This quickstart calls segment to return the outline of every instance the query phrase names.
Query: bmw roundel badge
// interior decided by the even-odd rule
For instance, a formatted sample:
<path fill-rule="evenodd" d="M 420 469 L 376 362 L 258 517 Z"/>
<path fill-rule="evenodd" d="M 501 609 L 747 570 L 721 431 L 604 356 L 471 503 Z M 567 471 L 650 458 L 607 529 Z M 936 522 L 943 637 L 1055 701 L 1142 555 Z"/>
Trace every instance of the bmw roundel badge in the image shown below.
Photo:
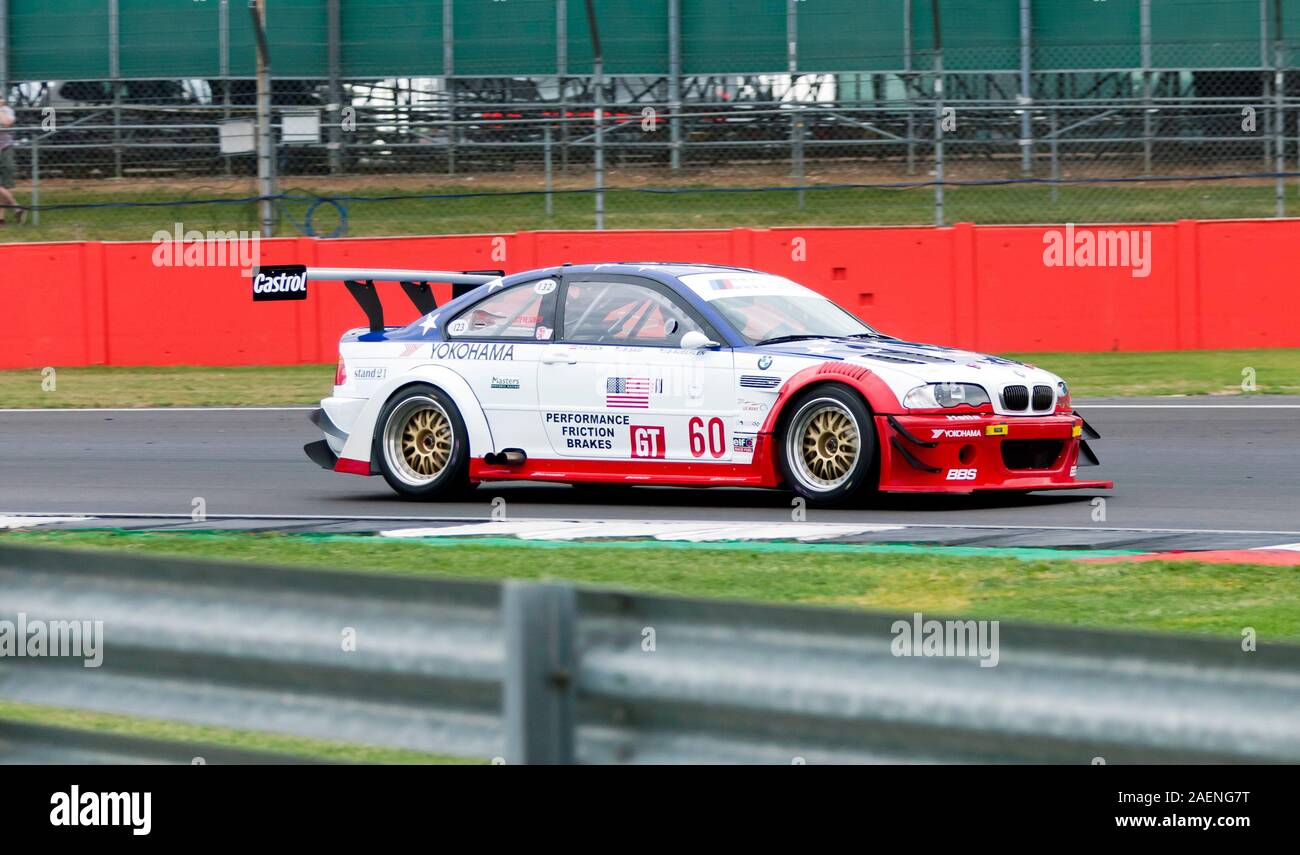
<path fill-rule="evenodd" d="M 759 358 L 757 365 L 759 370 L 766 370 L 772 365 L 772 357 L 769 355 L 764 355 Z"/>

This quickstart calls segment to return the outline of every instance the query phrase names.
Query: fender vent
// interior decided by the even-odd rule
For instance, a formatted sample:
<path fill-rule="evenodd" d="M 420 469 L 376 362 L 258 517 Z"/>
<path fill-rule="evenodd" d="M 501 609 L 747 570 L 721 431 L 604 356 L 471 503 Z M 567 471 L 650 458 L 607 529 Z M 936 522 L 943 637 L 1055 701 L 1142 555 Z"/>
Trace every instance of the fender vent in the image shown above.
<path fill-rule="evenodd" d="M 851 379 L 857 380 L 871 373 L 869 369 L 861 366 L 857 366 L 840 362 L 829 362 L 823 364 L 817 371 L 817 375 L 839 375 L 847 377 Z"/>
<path fill-rule="evenodd" d="M 782 381 L 780 377 L 775 376 L 741 375 L 739 379 L 739 385 L 746 388 L 765 389 L 773 389 L 780 385 Z"/>
<path fill-rule="evenodd" d="M 926 364 L 923 360 L 891 355 L 880 352 L 864 352 L 861 356 L 865 358 L 888 362 L 898 364 L 909 364 L 913 365 Z"/>
<path fill-rule="evenodd" d="M 953 364 L 955 360 L 944 357 L 929 354 L 885 349 L 873 350 L 864 348 L 863 357 L 898 363 L 915 364 Z"/>

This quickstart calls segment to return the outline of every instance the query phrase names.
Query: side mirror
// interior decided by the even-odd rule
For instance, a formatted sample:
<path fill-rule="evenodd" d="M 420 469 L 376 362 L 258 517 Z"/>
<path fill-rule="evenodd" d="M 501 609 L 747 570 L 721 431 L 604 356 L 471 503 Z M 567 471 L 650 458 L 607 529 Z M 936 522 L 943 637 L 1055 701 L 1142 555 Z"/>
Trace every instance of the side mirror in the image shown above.
<path fill-rule="evenodd" d="M 692 330 L 685 333 L 680 340 L 680 348 L 688 350 L 698 350 L 718 348 L 721 347 L 720 343 L 711 340 L 704 333 L 697 330 Z"/>

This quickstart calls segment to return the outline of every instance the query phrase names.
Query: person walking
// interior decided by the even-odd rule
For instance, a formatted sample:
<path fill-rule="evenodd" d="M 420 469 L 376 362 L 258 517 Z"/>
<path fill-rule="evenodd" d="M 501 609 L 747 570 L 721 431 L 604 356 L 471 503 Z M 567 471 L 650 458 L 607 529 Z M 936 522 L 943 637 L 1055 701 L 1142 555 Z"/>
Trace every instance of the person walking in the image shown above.
<path fill-rule="evenodd" d="M 0 226 L 6 225 L 6 215 L 10 210 L 14 210 L 17 221 L 21 223 L 25 218 L 26 210 L 18 204 L 11 191 L 16 182 L 15 148 L 13 134 L 11 130 L 16 121 L 15 113 L 8 105 L 4 97 L 0 95 Z"/>

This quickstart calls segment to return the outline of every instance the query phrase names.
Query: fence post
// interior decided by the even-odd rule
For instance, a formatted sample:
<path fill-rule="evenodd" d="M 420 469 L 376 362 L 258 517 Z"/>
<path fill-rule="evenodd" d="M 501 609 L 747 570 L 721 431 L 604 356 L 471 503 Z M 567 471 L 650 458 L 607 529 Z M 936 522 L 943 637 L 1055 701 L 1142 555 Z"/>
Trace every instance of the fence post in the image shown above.
<path fill-rule="evenodd" d="M 1154 132 L 1152 118 L 1152 33 L 1150 0 L 1140 0 L 1139 19 L 1140 58 L 1142 70 L 1143 133 L 1144 175 L 1151 175 L 1153 159 L 1153 139 Z"/>
<path fill-rule="evenodd" d="M 340 0 L 328 0 L 328 64 L 329 108 L 330 116 L 327 145 L 329 169 L 332 175 L 340 174 L 343 170 L 341 123 L 344 117 L 343 93 L 340 80 L 341 72 L 341 17 Z"/>
<path fill-rule="evenodd" d="M 797 202 L 799 210 L 804 210 L 806 206 L 806 192 L 805 188 L 806 180 L 804 143 L 805 121 L 802 115 L 802 107 L 796 107 L 794 123 L 792 130 L 793 136 L 793 177 L 798 187 L 797 194 Z"/>
<path fill-rule="evenodd" d="M 1050 151 L 1051 202 L 1054 207 L 1059 202 L 1059 181 L 1060 175 L 1059 148 L 1057 108 L 1054 104 L 1049 111 L 1049 129 L 1051 142 Z"/>
<path fill-rule="evenodd" d="M 603 116 L 604 112 L 604 78 L 602 49 L 597 19 L 592 0 L 586 0 L 586 11 L 593 54 L 594 118 L 595 123 L 594 152 L 595 230 L 603 230 L 605 226 L 605 161 Z"/>
<path fill-rule="evenodd" d="M 553 153 L 552 130 L 548 123 L 544 128 L 544 170 L 545 192 L 545 214 L 548 218 L 552 217 L 554 212 L 553 199 Z"/>
<path fill-rule="evenodd" d="M 32 184 L 30 205 L 31 209 L 31 222 L 33 226 L 40 226 L 40 186 L 39 181 L 40 173 L 39 150 L 39 137 L 32 137 L 32 145 L 31 164 Z"/>
<path fill-rule="evenodd" d="M 915 93 L 913 77 L 912 30 L 911 24 L 912 16 L 912 0 L 904 0 L 903 11 L 903 62 L 904 72 L 903 76 L 905 101 L 907 112 L 907 141 L 906 158 L 908 175 L 915 175 L 915 113 L 913 99 Z"/>
<path fill-rule="evenodd" d="M 670 167 L 673 172 L 680 172 L 682 139 L 680 114 L 682 109 L 681 92 L 681 73 L 680 0 L 669 0 L 668 11 L 668 46 L 669 50 L 668 107 L 670 114 Z"/>
<path fill-rule="evenodd" d="M 1032 81 L 1031 74 L 1032 52 L 1032 21 L 1031 0 L 1020 0 L 1020 94 L 1018 99 L 1021 112 L 1020 120 L 1021 128 L 1021 166 L 1022 176 L 1027 177 L 1031 176 L 1033 171 L 1033 136 L 1031 111 L 1032 99 Z"/>
<path fill-rule="evenodd" d="M 576 592 L 571 586 L 507 581 L 502 590 L 502 612 L 506 650 L 503 695 L 503 718 L 505 727 L 507 764 L 569 764 L 574 762 L 575 724 L 575 648 Z"/>
<path fill-rule="evenodd" d="M 9 70 L 9 42 L 7 26 L 8 20 L 8 0 L 0 0 L 0 96 L 8 98 Z"/>
<path fill-rule="evenodd" d="M 797 0 L 787 0 L 787 68 L 789 76 L 790 126 L 791 152 L 791 175 L 802 187 L 804 180 L 803 120 L 799 96 L 797 89 L 799 79 L 797 46 L 798 22 Z M 803 209 L 803 194 L 802 189 L 799 193 L 799 207 Z"/>
<path fill-rule="evenodd" d="M 1285 170 L 1285 54 L 1285 43 L 1283 39 L 1283 20 L 1280 0 L 1275 0 L 1274 65 L 1274 131 L 1276 136 L 1274 147 L 1275 195 L 1275 217 L 1286 217 L 1285 180 L 1282 174 Z"/>
<path fill-rule="evenodd" d="M 260 233 L 262 237 L 272 237 L 275 225 L 275 175 L 278 150 L 272 125 L 272 106 L 273 102 L 271 60 L 266 32 L 266 0 L 250 0 L 250 10 L 255 37 L 257 58 L 257 143 L 256 148 L 258 183 Z"/>
<path fill-rule="evenodd" d="M 454 73 L 454 14 L 453 0 L 443 0 L 442 15 L 443 88 L 445 102 L 447 106 L 448 126 L 447 174 L 453 177 L 456 173 L 456 151 L 458 128 L 456 124 L 456 99 Z"/>
<path fill-rule="evenodd" d="M 1259 64 L 1261 71 L 1261 112 L 1266 122 L 1271 120 L 1271 112 L 1264 109 L 1263 101 L 1267 100 L 1271 64 L 1269 38 L 1269 25 L 1268 20 L 1270 0 L 1259 0 L 1259 8 L 1260 46 Z M 1265 127 L 1265 133 L 1261 134 L 1262 156 L 1262 164 L 1265 169 L 1269 167 L 1272 136 Z"/>
<path fill-rule="evenodd" d="M 934 150 L 935 169 L 934 202 L 934 225 L 941 226 L 945 224 L 944 201 L 944 131 L 943 126 L 944 114 L 944 70 L 939 5 L 938 0 L 931 0 L 932 20 L 934 39 L 934 55 L 933 59 L 934 79 Z"/>
<path fill-rule="evenodd" d="M 122 178 L 123 160 L 121 116 L 122 108 L 122 90 L 120 62 L 120 13 L 118 0 L 109 0 L 108 8 L 109 38 L 109 69 L 112 82 L 113 100 L 112 114 L 113 118 L 113 142 L 114 174 L 115 178 Z"/>
<path fill-rule="evenodd" d="M 221 0 L 218 11 L 219 74 L 221 80 L 222 96 L 222 122 L 227 122 L 231 119 L 229 47 L 230 43 L 229 36 L 230 25 L 229 18 L 229 0 Z M 223 155 L 224 174 L 228 176 L 232 175 L 232 155 Z"/>

